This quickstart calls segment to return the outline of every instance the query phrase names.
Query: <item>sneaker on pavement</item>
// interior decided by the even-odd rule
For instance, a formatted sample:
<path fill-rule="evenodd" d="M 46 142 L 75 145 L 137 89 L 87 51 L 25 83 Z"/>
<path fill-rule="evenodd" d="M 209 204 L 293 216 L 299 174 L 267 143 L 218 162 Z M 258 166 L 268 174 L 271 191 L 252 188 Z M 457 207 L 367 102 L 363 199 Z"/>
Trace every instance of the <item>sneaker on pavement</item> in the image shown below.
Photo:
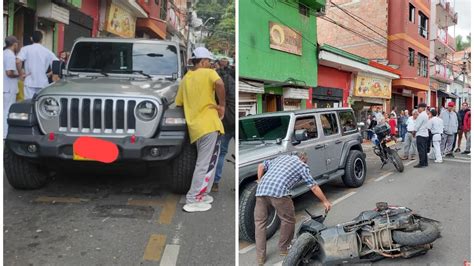
<path fill-rule="evenodd" d="M 213 201 L 214 200 L 212 196 L 208 195 L 206 195 L 205 197 L 204 195 L 202 202 L 204 203 L 211 204 Z"/>
<path fill-rule="evenodd" d="M 218 192 L 219 189 L 218 184 L 219 183 L 213 183 L 211 190 L 211 192 Z"/>
<path fill-rule="evenodd" d="M 443 163 L 443 161 L 441 160 L 436 160 L 433 162 L 438 163 Z"/>
<path fill-rule="evenodd" d="M 453 152 L 460 152 L 460 149 L 458 148 Z"/>
<path fill-rule="evenodd" d="M 470 154 L 470 151 L 464 151 L 460 154 Z"/>
<path fill-rule="evenodd" d="M 208 203 L 201 202 L 197 202 L 195 203 L 188 203 L 183 206 L 183 210 L 187 212 L 202 212 L 210 210 L 212 207 L 212 205 Z"/>

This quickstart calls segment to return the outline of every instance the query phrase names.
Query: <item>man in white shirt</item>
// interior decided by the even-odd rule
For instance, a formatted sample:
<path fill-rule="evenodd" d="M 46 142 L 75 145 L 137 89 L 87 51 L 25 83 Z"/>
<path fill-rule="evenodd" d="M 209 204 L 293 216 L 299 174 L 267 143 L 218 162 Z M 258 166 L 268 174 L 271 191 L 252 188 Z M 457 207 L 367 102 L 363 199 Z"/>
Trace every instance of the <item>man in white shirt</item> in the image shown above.
<path fill-rule="evenodd" d="M 430 159 L 434 159 L 436 164 L 437 163 L 443 163 L 442 158 L 440 146 L 441 142 L 441 134 L 443 133 L 444 125 L 443 120 L 438 117 L 435 109 L 431 109 L 429 115 L 428 113 L 430 120 L 429 118 L 428 124 L 427 126 L 430 131 L 432 135 L 432 139 L 433 147 L 430 152 L 428 156 Z"/>
<path fill-rule="evenodd" d="M 25 76 L 24 89 L 25 99 L 30 99 L 38 92 L 49 84 L 48 79 L 47 72 L 53 61 L 59 59 L 52 52 L 40 44 L 43 37 L 42 33 L 39 31 L 34 31 L 32 38 L 33 44 L 23 47 L 18 54 L 16 63 L 18 71 L 20 75 L 24 74 Z M 22 63 L 26 64 L 24 70 L 22 68 Z"/>
<path fill-rule="evenodd" d="M 419 163 L 413 167 L 418 168 L 423 168 L 428 166 L 428 161 L 427 154 L 429 142 L 429 134 L 428 130 L 427 125 L 429 119 L 426 111 L 426 107 L 427 107 L 426 103 L 420 103 L 418 106 L 418 110 L 419 114 L 416 120 L 415 125 L 415 131 L 416 141 L 419 159 Z"/>
<path fill-rule="evenodd" d="M 403 150 L 404 148 L 404 156 L 401 160 L 406 160 L 409 158 L 409 154 L 411 159 L 411 160 L 415 160 L 416 152 L 417 151 L 416 146 L 416 138 L 414 134 L 415 128 L 415 122 L 418 116 L 418 112 L 417 110 L 413 110 L 412 112 L 412 116 L 409 117 L 406 124 L 407 124 L 407 133 L 405 134 L 404 145 Z"/>
<path fill-rule="evenodd" d="M 458 115 L 454 112 L 455 102 L 448 102 L 448 108 L 441 112 L 440 117 L 444 123 L 444 128 L 442 136 L 441 145 L 442 156 L 454 157 L 453 152 L 452 154 L 453 147 L 455 140 L 455 136 L 458 131 Z"/>
<path fill-rule="evenodd" d="M 19 76 L 16 67 L 16 60 L 15 55 L 18 49 L 18 39 L 14 36 L 9 36 L 5 38 L 5 48 L 3 52 L 3 137 L 5 140 L 8 130 L 7 118 L 10 106 L 16 101 L 16 95 L 18 92 L 18 78 Z"/>

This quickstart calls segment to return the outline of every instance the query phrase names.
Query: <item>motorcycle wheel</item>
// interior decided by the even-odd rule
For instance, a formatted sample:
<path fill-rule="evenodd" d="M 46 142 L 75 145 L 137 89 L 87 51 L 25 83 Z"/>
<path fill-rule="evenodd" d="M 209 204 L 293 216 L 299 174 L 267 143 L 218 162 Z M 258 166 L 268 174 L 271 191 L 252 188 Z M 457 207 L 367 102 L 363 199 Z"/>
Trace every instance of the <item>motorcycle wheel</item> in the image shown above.
<path fill-rule="evenodd" d="M 392 231 L 392 237 L 395 242 L 402 245 L 410 246 L 414 246 L 428 244 L 433 242 L 440 237 L 440 233 L 439 229 L 432 224 L 427 222 L 420 221 L 420 230 L 408 232 L 396 230 Z"/>
<path fill-rule="evenodd" d="M 388 153 L 390 158 L 395 167 L 399 172 L 403 172 L 404 170 L 404 165 L 396 150 L 390 149 L 389 148 Z"/>
<path fill-rule="evenodd" d="M 296 241 L 292 246 L 288 254 L 285 258 L 282 265 L 285 266 L 292 266 L 305 265 L 308 263 L 307 259 L 310 258 L 315 248 L 315 245 L 317 245 L 316 238 L 312 234 L 308 233 L 303 233 L 298 237 Z"/>

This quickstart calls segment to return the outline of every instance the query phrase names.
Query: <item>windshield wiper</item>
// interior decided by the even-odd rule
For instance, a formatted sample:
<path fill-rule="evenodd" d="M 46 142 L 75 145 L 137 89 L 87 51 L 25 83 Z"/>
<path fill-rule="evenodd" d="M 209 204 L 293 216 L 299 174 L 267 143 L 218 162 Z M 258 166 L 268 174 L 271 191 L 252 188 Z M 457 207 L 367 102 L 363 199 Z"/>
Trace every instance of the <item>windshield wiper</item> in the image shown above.
<path fill-rule="evenodd" d="M 105 72 L 99 69 L 89 68 L 70 68 L 69 71 L 84 71 L 93 73 L 97 73 L 102 75 L 106 77 L 110 76 Z"/>
<path fill-rule="evenodd" d="M 110 72 L 126 73 L 137 73 L 142 75 L 150 79 L 152 79 L 152 76 L 148 74 L 143 72 L 143 70 L 111 70 Z"/>

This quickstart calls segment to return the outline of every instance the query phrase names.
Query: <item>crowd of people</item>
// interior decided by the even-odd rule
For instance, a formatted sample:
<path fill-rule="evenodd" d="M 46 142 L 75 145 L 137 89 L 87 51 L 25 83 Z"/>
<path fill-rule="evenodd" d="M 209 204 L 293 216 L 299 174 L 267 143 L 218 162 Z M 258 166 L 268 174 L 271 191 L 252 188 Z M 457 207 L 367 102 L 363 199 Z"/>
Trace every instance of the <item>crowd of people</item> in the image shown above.
<path fill-rule="evenodd" d="M 43 37 L 42 31 L 34 31 L 30 39 L 31 44 L 24 46 L 20 49 L 19 42 L 15 36 L 9 36 L 5 38 L 5 45 L 3 51 L 3 68 L 4 66 L 3 81 L 4 86 L 3 89 L 3 126 L 4 124 L 3 138 L 5 139 L 8 131 L 7 116 L 10 106 L 17 101 L 18 98 L 26 100 L 31 98 L 38 92 L 54 81 L 59 77 L 53 76 L 52 67 L 53 61 L 58 60 L 64 63 L 61 65 L 64 67 L 68 57 L 68 53 L 64 51 L 59 53 L 60 59 L 54 53 L 41 44 Z M 19 81 L 23 82 L 22 90 L 19 90 Z"/>
<path fill-rule="evenodd" d="M 467 102 L 463 102 L 460 110 L 455 112 L 455 102 L 449 102 L 445 108 L 441 107 L 438 111 L 434 108 L 430 108 L 424 103 L 419 104 L 417 109 L 414 109 L 411 113 L 411 117 L 408 110 L 402 110 L 397 114 L 397 106 L 393 107 L 390 114 L 382 111 L 378 108 L 374 113 L 369 116 L 366 122 L 368 129 L 372 129 L 378 125 L 386 123 L 390 125 L 390 130 L 392 137 L 399 138 L 403 141 L 402 156 L 402 160 L 415 160 L 418 152 L 420 163 L 414 167 L 424 167 L 428 166 L 428 159 L 434 160 L 435 163 L 442 163 L 444 157 L 454 157 L 454 153 L 470 154 L 470 134 L 471 114 L 469 106 Z M 464 139 L 466 143 L 465 149 L 461 152 L 461 145 Z M 369 131 L 367 136 L 369 140 L 373 138 L 373 133 Z"/>

